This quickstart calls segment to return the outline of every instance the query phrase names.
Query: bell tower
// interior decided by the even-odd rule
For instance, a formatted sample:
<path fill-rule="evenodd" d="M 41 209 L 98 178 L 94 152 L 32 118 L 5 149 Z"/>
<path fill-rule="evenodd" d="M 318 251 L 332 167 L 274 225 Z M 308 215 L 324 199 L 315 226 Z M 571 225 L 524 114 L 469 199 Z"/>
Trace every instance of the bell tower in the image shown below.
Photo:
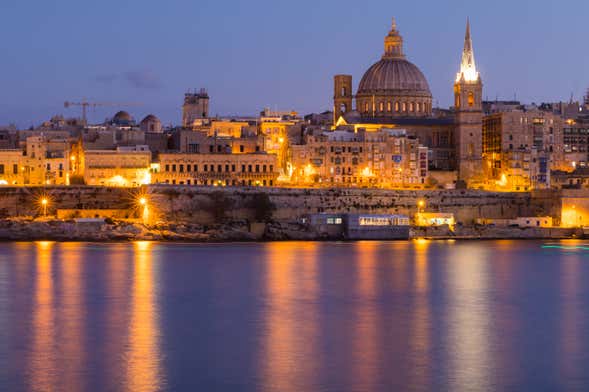
<path fill-rule="evenodd" d="M 335 75 L 334 78 L 334 119 L 333 123 L 336 124 L 341 115 L 353 110 L 352 105 L 353 98 L 352 89 L 352 75 Z"/>
<path fill-rule="evenodd" d="M 458 178 L 466 182 L 467 184 L 482 180 L 483 171 L 482 164 L 482 121 L 483 117 L 482 104 L 482 90 L 483 86 L 481 78 L 476 68 L 469 21 L 467 21 L 466 34 L 460 69 L 454 85 L 454 90 L 456 117 L 456 143 L 458 166 Z"/>

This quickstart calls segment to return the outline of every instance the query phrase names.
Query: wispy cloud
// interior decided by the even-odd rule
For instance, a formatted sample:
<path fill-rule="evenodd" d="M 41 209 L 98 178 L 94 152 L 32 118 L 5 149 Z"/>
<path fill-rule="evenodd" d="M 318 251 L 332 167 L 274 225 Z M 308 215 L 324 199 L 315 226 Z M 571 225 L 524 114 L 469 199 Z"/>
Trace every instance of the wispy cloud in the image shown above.
<path fill-rule="evenodd" d="M 133 70 L 128 72 L 117 73 L 101 74 L 94 77 L 94 81 L 95 81 L 101 84 L 110 85 L 117 83 L 123 83 L 136 89 L 153 90 L 159 89 L 162 87 L 162 83 L 158 75 L 149 70 Z"/>

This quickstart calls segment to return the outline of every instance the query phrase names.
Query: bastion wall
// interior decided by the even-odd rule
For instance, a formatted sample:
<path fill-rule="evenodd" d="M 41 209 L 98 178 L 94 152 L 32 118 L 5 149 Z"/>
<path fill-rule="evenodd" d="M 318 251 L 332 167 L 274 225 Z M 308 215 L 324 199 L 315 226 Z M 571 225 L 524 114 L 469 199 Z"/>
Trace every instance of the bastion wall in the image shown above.
<path fill-rule="evenodd" d="M 220 210 L 228 219 L 243 219 L 254 220 L 252 198 L 261 193 L 267 194 L 275 209 L 271 217 L 276 220 L 293 221 L 306 214 L 325 212 L 339 212 L 412 215 L 417 212 L 419 200 L 424 201 L 424 211 L 451 213 L 455 215 L 457 222 L 471 224 L 477 218 L 494 218 L 511 219 L 521 216 L 552 216 L 558 225 L 561 214 L 561 196 L 559 191 L 543 191 L 520 193 L 498 193 L 475 190 L 437 190 L 425 191 L 358 189 L 303 189 L 240 187 L 210 187 L 154 185 L 136 189 L 81 186 L 55 187 L 12 187 L 0 188 L 0 215 L 4 217 L 11 216 L 37 216 L 43 213 L 39 203 L 41 197 L 49 198 L 48 213 L 52 215 L 59 209 L 81 209 L 85 210 L 116 209 L 139 210 L 136 200 L 139 194 L 146 194 L 152 216 L 160 220 L 183 221 L 205 224 L 215 222 Z"/>

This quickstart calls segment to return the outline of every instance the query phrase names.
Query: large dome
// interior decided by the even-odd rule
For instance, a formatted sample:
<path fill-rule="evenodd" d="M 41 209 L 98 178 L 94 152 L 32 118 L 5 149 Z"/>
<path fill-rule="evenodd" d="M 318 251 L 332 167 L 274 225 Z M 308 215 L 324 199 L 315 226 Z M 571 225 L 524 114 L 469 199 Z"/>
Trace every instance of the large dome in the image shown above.
<path fill-rule="evenodd" d="M 423 74 L 417 66 L 406 60 L 401 58 L 383 58 L 368 69 L 361 80 L 358 88 L 357 95 L 371 95 L 404 96 L 409 95 L 414 97 L 416 96 L 431 97 L 431 94 L 428 83 Z"/>
<path fill-rule="evenodd" d="M 427 80 L 419 68 L 407 60 L 403 51 L 403 40 L 397 29 L 394 19 L 391 29 L 384 41 L 384 52 L 382 59 L 368 69 L 361 80 L 356 95 L 356 107 L 364 119 L 376 118 L 383 119 L 392 119 L 402 117 L 426 117 L 432 114 L 432 97 Z"/>

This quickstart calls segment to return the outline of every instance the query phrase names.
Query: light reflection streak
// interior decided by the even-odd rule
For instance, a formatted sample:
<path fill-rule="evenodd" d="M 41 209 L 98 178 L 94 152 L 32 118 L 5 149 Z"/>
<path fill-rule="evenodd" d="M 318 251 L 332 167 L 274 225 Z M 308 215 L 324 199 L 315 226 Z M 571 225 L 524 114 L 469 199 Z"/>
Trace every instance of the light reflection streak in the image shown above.
<path fill-rule="evenodd" d="M 56 384 L 57 374 L 55 369 L 56 363 L 55 328 L 54 301 L 52 267 L 52 256 L 53 242 L 42 241 L 36 243 L 37 252 L 36 267 L 35 298 L 33 312 L 32 329 L 33 337 L 30 361 L 30 389 L 36 391 L 47 391 L 56 390 Z"/>
<path fill-rule="evenodd" d="M 377 259 L 376 254 L 378 243 L 365 241 L 356 243 L 357 287 L 355 296 L 358 302 L 356 309 L 355 320 L 353 324 L 354 332 L 352 346 L 354 356 L 352 360 L 352 390 L 376 390 L 379 365 L 378 355 L 380 339 L 378 326 L 377 283 Z"/>
<path fill-rule="evenodd" d="M 561 328 L 560 347 L 561 360 L 558 361 L 563 373 L 563 379 L 568 381 L 567 389 L 574 390 L 583 390 L 582 385 L 571 385 L 570 383 L 581 380 L 585 374 L 585 369 L 578 365 L 582 362 L 578 359 L 584 355 L 583 345 L 584 329 L 584 325 L 579 324 L 585 319 L 583 308 L 577 298 L 583 290 L 583 275 L 581 274 L 580 265 L 583 261 L 580 254 L 576 254 L 560 261 L 561 270 L 561 286 L 562 317 L 559 324 Z"/>
<path fill-rule="evenodd" d="M 430 371 L 431 358 L 429 354 L 430 348 L 430 325 L 431 311 L 428 297 L 429 285 L 429 274 L 428 251 L 430 242 L 415 242 L 414 283 L 415 301 L 413 304 L 409 344 L 412 355 L 411 370 L 411 378 L 415 384 L 421 383 L 424 384 L 429 377 Z"/>
<path fill-rule="evenodd" d="M 314 243 L 297 244 L 296 248 L 292 243 L 267 243 L 266 268 L 266 285 L 267 307 L 264 321 L 266 330 L 263 335 L 261 362 L 262 362 L 262 379 L 265 391 L 290 391 L 313 390 L 319 361 L 317 357 L 318 316 L 317 299 L 318 293 L 317 260 L 318 244 Z"/>
<path fill-rule="evenodd" d="M 159 342 L 160 334 L 157 317 L 159 313 L 156 297 L 156 287 L 154 287 L 154 275 L 155 265 L 152 246 L 150 242 L 139 241 L 134 243 L 134 275 L 132 293 L 132 302 L 127 358 L 127 380 L 125 384 L 127 390 L 147 392 L 161 390 L 163 383 L 160 359 L 160 349 Z"/>
<path fill-rule="evenodd" d="M 120 333 L 128 326 L 129 320 L 128 304 L 132 298 L 129 298 L 129 285 L 133 278 L 130 274 L 133 258 L 129 257 L 126 245 L 121 245 L 116 247 L 106 262 L 106 268 L 108 272 L 106 274 L 108 301 L 109 305 L 106 310 L 106 315 L 107 321 L 105 334 L 106 336 L 104 353 L 124 353 L 124 348 L 127 344 L 125 333 Z M 121 366 L 120 361 L 114 361 L 107 358 L 104 362 L 109 374 L 120 376 L 113 379 L 106 380 L 110 390 L 120 389 L 120 386 L 125 382 L 121 379 L 120 368 Z M 131 252 L 135 251 L 137 247 L 132 247 Z"/>
<path fill-rule="evenodd" d="M 461 245 L 449 253 L 448 270 L 450 311 L 447 329 L 448 333 L 450 362 L 450 390 L 457 391 L 484 391 L 491 390 L 492 361 L 490 349 L 492 335 L 489 317 L 490 313 L 488 271 L 489 256 L 483 248 L 477 245 Z"/>
<path fill-rule="evenodd" d="M 81 272 L 82 264 L 81 250 L 82 246 L 79 242 L 69 244 L 60 244 L 63 252 L 60 256 L 60 262 L 62 269 L 60 275 L 63 292 L 63 299 L 59 309 L 63 328 L 59 341 L 63 354 L 60 361 L 60 368 L 63 372 L 62 389 L 70 391 L 83 390 L 83 376 L 81 370 L 83 366 L 85 355 L 83 333 L 82 335 L 85 307 L 83 301 L 83 289 L 82 284 L 83 280 Z"/>

